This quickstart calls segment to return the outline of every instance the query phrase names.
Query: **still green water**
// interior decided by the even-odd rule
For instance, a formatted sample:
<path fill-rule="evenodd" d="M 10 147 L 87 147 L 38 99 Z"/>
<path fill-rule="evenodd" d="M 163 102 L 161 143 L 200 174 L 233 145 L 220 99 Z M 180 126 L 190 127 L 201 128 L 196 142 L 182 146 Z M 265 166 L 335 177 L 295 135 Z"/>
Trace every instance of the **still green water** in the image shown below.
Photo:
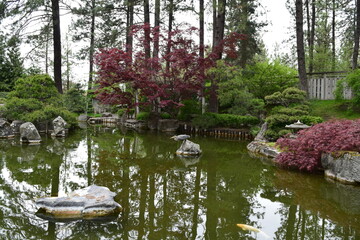
<path fill-rule="evenodd" d="M 66 139 L 53 139 L 44 135 L 42 144 L 35 146 L 21 145 L 18 140 L 0 140 L 0 239 L 210 239 L 312 239 L 360 239 L 360 188 L 326 181 L 321 175 L 310 175 L 280 170 L 255 157 L 249 155 L 245 147 L 249 142 L 200 137 L 194 137 L 190 140 L 200 144 L 203 154 L 198 158 L 180 158 L 174 154 L 181 143 L 169 139 L 170 135 L 151 132 L 139 133 L 117 128 L 90 127 L 72 133 Z M 45 196 L 64 194 L 93 184 L 104 186 L 117 193 L 116 200 L 123 206 L 123 211 L 115 221 L 107 222 L 75 221 L 71 222 L 50 222 L 37 217 L 34 199 Z M 263 233 L 248 232 L 236 227 L 238 223 L 250 225 L 260 229 Z"/>

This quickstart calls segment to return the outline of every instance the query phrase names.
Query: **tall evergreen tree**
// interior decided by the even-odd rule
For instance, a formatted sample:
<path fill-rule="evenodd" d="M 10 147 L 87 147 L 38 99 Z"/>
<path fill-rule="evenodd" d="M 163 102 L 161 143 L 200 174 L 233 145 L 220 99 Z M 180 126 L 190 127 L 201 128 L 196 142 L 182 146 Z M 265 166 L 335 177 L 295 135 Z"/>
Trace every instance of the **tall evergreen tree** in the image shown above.
<path fill-rule="evenodd" d="M 221 60 L 222 56 L 222 54 L 223 48 L 222 50 L 221 42 L 224 38 L 225 23 L 226 5 L 226 0 L 213 0 L 213 41 L 212 46 L 213 44 L 213 50 L 217 55 L 217 59 Z M 219 106 L 219 102 L 217 94 L 218 85 L 217 81 L 215 77 L 211 77 L 211 86 L 209 100 L 209 105 L 208 110 L 211 112 L 217 113 L 218 111 Z"/>
<path fill-rule="evenodd" d="M 353 69 L 357 68 L 358 64 L 359 47 L 360 29 L 360 1 L 358 0 L 356 2 L 356 28 L 354 34 L 354 45 L 352 63 L 352 69 Z"/>
<path fill-rule="evenodd" d="M 62 73 L 61 68 L 62 64 L 61 59 L 62 58 L 61 53 L 61 41 L 60 20 L 59 0 L 52 0 L 52 11 L 53 29 L 53 33 L 54 65 L 54 75 L 55 85 L 59 93 L 63 94 L 62 83 Z"/>
<path fill-rule="evenodd" d="M 300 82 L 300 88 L 305 91 L 307 92 L 308 90 L 308 86 L 306 73 L 305 58 L 304 40 L 303 23 L 303 4 L 302 0 L 296 0 L 295 3 L 295 8 L 296 12 L 295 16 L 296 20 L 296 29 L 297 49 L 298 69 L 299 76 Z"/>

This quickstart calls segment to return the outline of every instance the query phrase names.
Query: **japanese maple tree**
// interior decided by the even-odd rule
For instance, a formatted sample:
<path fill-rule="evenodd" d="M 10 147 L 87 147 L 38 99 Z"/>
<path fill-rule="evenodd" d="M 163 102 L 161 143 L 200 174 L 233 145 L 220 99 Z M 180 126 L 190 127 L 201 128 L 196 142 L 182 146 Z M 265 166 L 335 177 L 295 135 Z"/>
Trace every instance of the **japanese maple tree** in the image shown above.
<path fill-rule="evenodd" d="M 180 101 L 199 94 L 204 85 L 206 69 L 215 66 L 216 57 L 217 51 L 213 51 L 205 58 L 199 56 L 199 47 L 194 41 L 193 35 L 199 31 L 195 28 L 189 28 L 185 30 L 181 30 L 177 29 L 169 33 L 163 34 L 157 28 L 151 28 L 148 23 L 143 25 L 136 25 L 132 27 L 132 33 L 136 43 L 134 48 L 134 52 L 130 53 L 116 48 L 112 49 L 101 49 L 94 59 L 98 67 L 98 78 L 97 82 L 99 87 L 96 91 L 98 99 L 107 104 L 126 104 L 129 108 L 136 105 L 149 104 L 157 108 L 160 108 L 181 106 Z M 150 57 L 145 54 L 145 48 L 148 48 L 144 35 L 144 31 L 149 31 L 151 35 L 151 40 L 160 38 L 159 57 Z M 236 56 L 235 51 L 235 42 L 242 36 L 238 34 L 232 34 L 222 42 L 224 51 L 228 56 L 232 57 Z M 134 97 L 137 91 L 140 95 L 140 101 L 136 102 Z"/>
<path fill-rule="evenodd" d="M 291 168 L 307 171 L 315 171 L 321 169 L 321 153 L 339 153 L 339 151 L 355 151 L 360 152 L 360 119 L 356 120 L 343 120 L 331 121 L 318 124 L 315 125 L 310 128 L 300 131 L 295 139 L 287 137 L 278 139 L 276 144 L 285 151 L 277 156 L 276 160 L 280 165 Z"/>

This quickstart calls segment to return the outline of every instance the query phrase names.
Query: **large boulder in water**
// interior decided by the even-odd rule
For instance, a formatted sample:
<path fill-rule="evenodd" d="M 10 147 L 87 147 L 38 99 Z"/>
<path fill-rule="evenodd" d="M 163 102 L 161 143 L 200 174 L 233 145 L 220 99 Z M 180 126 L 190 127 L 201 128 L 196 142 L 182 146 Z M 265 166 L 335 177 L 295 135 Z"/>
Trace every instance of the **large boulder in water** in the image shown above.
<path fill-rule="evenodd" d="M 94 219 L 117 215 L 121 212 L 121 207 L 118 203 L 114 201 L 115 193 L 110 191 L 107 187 L 105 187 L 94 185 L 69 193 L 67 197 L 49 197 L 37 199 L 35 203 L 39 208 L 37 215 L 43 218 L 51 218 L 55 220 L 66 220 L 89 219 Z"/>
<path fill-rule="evenodd" d="M 41 138 L 35 126 L 30 122 L 25 122 L 27 123 L 23 123 L 20 127 L 20 141 L 26 143 L 39 143 L 41 142 Z"/>
<path fill-rule="evenodd" d="M 12 129 L 10 123 L 5 120 L 0 118 L 0 138 L 9 138 L 14 137 L 14 134 Z"/>
<path fill-rule="evenodd" d="M 15 134 L 19 134 L 20 132 L 20 126 L 25 122 L 20 120 L 19 120 L 16 120 L 12 121 L 11 125 L 10 125 L 14 133 Z"/>
<path fill-rule="evenodd" d="M 54 119 L 52 123 L 53 123 L 54 130 L 52 134 L 50 135 L 57 137 L 65 137 L 66 133 L 66 129 L 65 128 L 67 124 L 65 120 L 60 116 L 58 116 L 58 117 Z"/>
<path fill-rule="evenodd" d="M 200 148 L 200 145 L 192 142 L 193 141 L 188 140 L 184 140 L 180 147 L 176 152 L 176 154 L 181 155 L 200 155 L 202 152 Z"/>

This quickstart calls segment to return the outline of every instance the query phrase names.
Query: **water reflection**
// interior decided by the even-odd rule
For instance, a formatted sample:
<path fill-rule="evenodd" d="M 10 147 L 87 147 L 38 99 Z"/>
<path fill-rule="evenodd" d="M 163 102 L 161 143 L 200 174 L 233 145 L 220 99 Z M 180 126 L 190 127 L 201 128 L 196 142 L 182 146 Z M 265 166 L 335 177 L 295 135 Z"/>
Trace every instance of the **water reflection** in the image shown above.
<path fill-rule="evenodd" d="M 169 139 L 170 136 L 150 132 L 141 134 L 124 129 L 110 128 L 102 128 L 98 126 L 80 130 L 65 139 L 44 138 L 44 143 L 36 146 L 23 146 L 16 140 L 0 140 L 0 234 L 0 239 L 178 239 L 263 239 L 260 235 L 242 230 L 236 227 L 237 223 L 247 224 L 261 229 L 273 239 L 353 239 L 359 237 L 360 188 L 331 183 L 326 181 L 320 176 L 307 175 L 275 169 L 248 155 L 245 142 L 219 140 L 208 138 L 196 138 L 204 153 L 198 158 L 180 158 L 174 154 L 179 145 Z M 36 197 L 61 195 L 93 184 L 102 185 L 117 193 L 116 200 L 124 207 L 120 217 L 112 221 L 97 222 L 81 221 L 62 223 L 44 220 L 35 216 L 36 208 L 33 202 Z"/>

